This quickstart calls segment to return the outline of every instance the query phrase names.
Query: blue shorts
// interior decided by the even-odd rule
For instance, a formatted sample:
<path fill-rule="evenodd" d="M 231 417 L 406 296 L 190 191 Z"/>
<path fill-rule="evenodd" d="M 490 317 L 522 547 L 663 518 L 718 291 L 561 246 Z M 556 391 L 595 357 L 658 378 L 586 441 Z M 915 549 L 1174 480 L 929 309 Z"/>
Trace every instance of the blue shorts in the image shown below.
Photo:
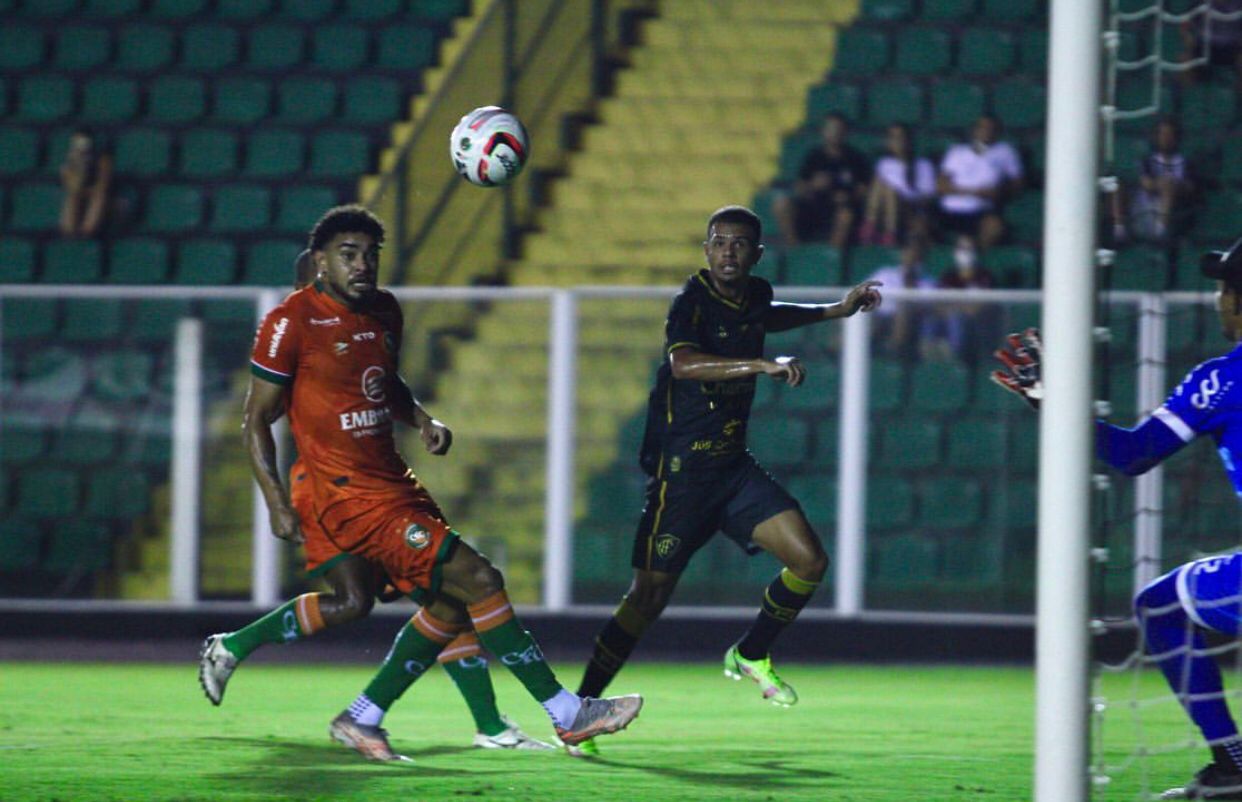
<path fill-rule="evenodd" d="M 1198 625 L 1224 633 L 1234 635 L 1242 633 L 1242 552 L 1197 559 L 1173 570 L 1178 599 L 1188 616 Z"/>

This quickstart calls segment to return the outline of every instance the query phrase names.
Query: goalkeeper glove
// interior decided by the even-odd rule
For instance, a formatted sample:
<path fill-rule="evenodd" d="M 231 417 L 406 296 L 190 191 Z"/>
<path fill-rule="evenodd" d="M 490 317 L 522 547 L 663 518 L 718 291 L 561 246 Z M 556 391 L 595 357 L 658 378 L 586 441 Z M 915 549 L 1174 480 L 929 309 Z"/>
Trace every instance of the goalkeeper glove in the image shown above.
<path fill-rule="evenodd" d="M 1034 409 L 1038 409 L 1043 396 L 1043 390 L 1041 374 L 1041 357 L 1042 347 L 1038 330 L 1034 328 L 1029 328 L 1020 334 L 1014 333 L 1006 336 L 1006 346 L 995 351 L 994 355 L 1004 366 L 1004 370 L 996 370 L 991 373 L 991 379 L 1002 388 L 1016 394 Z"/>

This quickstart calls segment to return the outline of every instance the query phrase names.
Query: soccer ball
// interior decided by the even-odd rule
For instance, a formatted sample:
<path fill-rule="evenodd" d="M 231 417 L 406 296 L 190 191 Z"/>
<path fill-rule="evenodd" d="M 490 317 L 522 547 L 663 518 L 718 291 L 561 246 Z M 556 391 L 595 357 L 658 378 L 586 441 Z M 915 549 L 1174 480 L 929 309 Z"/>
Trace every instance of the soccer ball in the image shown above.
<path fill-rule="evenodd" d="M 451 133 L 450 152 L 456 169 L 464 178 L 475 185 L 487 187 L 506 184 L 519 174 L 529 156 L 529 144 L 526 130 L 516 116 L 497 106 L 485 106 L 474 110 L 463 116 Z"/>

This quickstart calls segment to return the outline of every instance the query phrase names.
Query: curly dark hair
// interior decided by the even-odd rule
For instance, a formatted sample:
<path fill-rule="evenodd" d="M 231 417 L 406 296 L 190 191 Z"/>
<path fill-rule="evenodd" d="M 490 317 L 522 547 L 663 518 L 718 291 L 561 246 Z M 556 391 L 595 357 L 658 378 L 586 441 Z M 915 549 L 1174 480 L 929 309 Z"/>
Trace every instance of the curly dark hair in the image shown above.
<path fill-rule="evenodd" d="M 739 205 L 728 205 L 718 209 L 710 216 L 707 226 L 707 236 L 710 236 L 712 227 L 719 222 L 746 224 L 753 229 L 755 241 L 759 242 L 762 237 L 762 224 L 758 215 L 749 208 Z"/>
<path fill-rule="evenodd" d="M 384 223 L 370 210 L 358 204 L 348 204 L 330 208 L 315 224 L 309 233 L 308 248 L 312 251 L 323 250 L 335 235 L 345 232 L 361 232 L 370 235 L 377 245 L 382 245 L 385 237 Z"/>

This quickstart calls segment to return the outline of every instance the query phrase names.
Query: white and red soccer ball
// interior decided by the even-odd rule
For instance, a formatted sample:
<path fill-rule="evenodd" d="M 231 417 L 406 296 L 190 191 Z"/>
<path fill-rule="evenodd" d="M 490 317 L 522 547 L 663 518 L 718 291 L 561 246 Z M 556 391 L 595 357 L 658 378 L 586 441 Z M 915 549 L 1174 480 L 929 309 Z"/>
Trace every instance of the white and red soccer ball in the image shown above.
<path fill-rule="evenodd" d="M 506 184 L 520 173 L 529 156 L 529 142 L 526 130 L 516 116 L 497 106 L 486 106 L 475 109 L 463 116 L 451 133 L 450 152 L 456 170 L 472 184 L 487 187 Z"/>

